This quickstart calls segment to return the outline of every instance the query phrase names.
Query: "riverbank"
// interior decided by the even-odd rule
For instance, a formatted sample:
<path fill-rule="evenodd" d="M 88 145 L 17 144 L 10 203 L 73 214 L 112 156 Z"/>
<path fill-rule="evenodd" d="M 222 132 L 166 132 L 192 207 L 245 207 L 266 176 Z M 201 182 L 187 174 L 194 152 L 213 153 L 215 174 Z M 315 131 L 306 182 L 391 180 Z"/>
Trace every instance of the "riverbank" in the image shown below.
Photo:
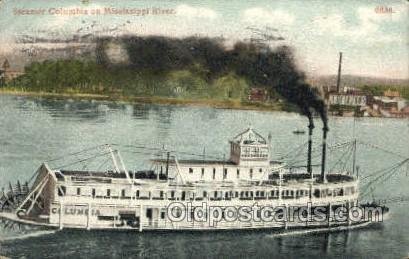
<path fill-rule="evenodd" d="M 102 101 L 122 102 L 129 103 L 139 103 L 169 105 L 196 106 L 204 106 L 216 108 L 231 109 L 250 110 L 273 111 L 291 111 L 283 108 L 283 105 L 276 103 L 249 102 L 245 102 L 238 100 L 225 100 L 203 99 L 191 99 L 154 96 L 125 96 L 117 94 L 113 94 L 109 95 L 103 94 L 75 93 L 62 93 L 40 92 L 35 92 L 16 89 L 4 88 L 0 90 L 0 95 L 9 95 L 33 97 L 61 99 L 97 100 Z"/>

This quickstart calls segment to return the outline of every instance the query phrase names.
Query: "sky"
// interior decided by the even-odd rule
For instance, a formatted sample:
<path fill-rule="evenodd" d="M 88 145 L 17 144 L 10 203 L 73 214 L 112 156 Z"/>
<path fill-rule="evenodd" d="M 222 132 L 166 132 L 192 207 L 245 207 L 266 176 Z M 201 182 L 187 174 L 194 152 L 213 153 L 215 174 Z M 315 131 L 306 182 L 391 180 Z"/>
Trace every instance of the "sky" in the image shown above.
<path fill-rule="evenodd" d="M 173 37 L 202 36 L 224 38 L 227 46 L 231 46 L 235 42 L 260 37 L 253 31 L 258 30 L 285 40 L 265 42 L 273 47 L 280 45 L 288 45 L 294 49 L 297 63 L 309 76 L 337 74 L 339 52 L 343 52 L 343 74 L 405 79 L 409 79 L 409 1 L 367 1 L 353 0 L 337 1 L 333 0 L 321 1 L 281 0 L 241 1 L 237 0 L 223 1 L 182 1 L 172 0 L 164 1 L 142 0 L 121 1 L 117 3 L 110 1 L 76 0 L 68 1 L 32 0 L 0 0 L 0 56 L 8 57 L 17 54 L 15 41 L 21 34 L 34 35 L 52 35 L 52 37 L 69 37 L 75 34 L 115 35 L 122 34 L 149 35 L 160 35 Z M 149 9 L 149 13 L 144 15 L 130 14 L 108 14 L 104 8 L 128 9 L 135 12 Z M 89 13 L 62 14 L 57 12 L 61 9 L 68 10 L 85 10 Z M 169 11 L 164 14 L 155 14 L 151 11 L 155 8 Z M 95 10 L 100 10 L 100 14 L 94 14 Z M 23 14 L 30 11 L 35 13 Z"/>

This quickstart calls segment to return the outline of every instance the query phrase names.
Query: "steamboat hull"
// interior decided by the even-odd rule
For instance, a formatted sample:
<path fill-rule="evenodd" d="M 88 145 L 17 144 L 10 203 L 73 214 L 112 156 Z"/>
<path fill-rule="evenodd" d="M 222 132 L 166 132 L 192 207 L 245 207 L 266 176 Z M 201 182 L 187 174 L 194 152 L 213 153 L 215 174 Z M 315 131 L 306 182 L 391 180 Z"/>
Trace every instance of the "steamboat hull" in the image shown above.
<path fill-rule="evenodd" d="M 296 229 L 337 230 L 359 227 L 382 221 L 389 210 L 385 207 L 378 207 L 374 204 L 358 205 L 358 182 L 353 177 L 338 175 L 328 175 L 326 184 L 303 179 L 308 176 L 290 174 L 276 176 L 281 179 L 278 183 L 272 174 L 269 181 L 235 184 L 224 182 L 208 184 L 198 183 L 173 184 L 166 180 L 151 179 L 140 180 L 129 183 L 129 179 L 124 173 L 116 175 L 104 172 L 89 172 L 52 170 L 44 163 L 38 170 L 38 175 L 30 191 L 16 208 L 0 212 L 0 217 L 22 224 L 62 229 L 145 231 L 206 231 L 229 230 L 292 230 Z M 236 212 L 243 208 L 252 208 L 256 205 L 260 208 L 281 208 L 281 216 L 261 218 L 260 211 L 249 218 L 227 218 L 213 213 L 212 209 L 217 208 L 223 214 L 226 208 L 233 208 Z M 342 208 L 348 213 L 354 207 L 363 210 L 367 208 L 382 208 L 371 215 L 363 214 L 353 220 L 349 218 L 341 220 L 334 220 L 336 210 Z M 302 217 L 298 214 L 289 219 L 289 211 L 304 210 Z M 324 208 L 326 212 L 318 215 L 314 212 L 316 208 Z M 173 215 L 170 207 L 177 207 L 180 215 Z M 199 217 L 194 213 L 198 208 L 205 217 Z"/>

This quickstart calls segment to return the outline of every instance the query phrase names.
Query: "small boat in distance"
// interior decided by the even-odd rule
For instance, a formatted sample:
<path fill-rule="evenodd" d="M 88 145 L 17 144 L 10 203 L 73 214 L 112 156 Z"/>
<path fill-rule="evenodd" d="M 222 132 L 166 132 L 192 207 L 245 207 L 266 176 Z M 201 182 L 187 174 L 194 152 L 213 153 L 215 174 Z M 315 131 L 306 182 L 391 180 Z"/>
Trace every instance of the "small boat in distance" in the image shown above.
<path fill-rule="evenodd" d="M 295 129 L 294 131 L 293 129 L 293 134 L 300 135 L 305 134 L 305 130 L 299 129 Z"/>

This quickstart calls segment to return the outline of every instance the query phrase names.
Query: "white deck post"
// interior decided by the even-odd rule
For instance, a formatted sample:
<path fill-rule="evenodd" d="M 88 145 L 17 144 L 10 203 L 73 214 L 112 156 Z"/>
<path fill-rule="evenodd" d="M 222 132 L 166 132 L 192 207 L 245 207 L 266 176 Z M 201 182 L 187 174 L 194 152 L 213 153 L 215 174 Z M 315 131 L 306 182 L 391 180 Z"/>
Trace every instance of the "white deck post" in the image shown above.
<path fill-rule="evenodd" d="M 143 219 L 142 221 L 143 217 L 143 205 L 140 205 L 140 212 L 139 227 L 139 232 L 142 232 L 143 230 L 142 223 L 143 225 Z"/>
<path fill-rule="evenodd" d="M 282 190 L 281 191 L 282 179 L 282 174 L 280 169 L 279 174 L 279 187 L 278 185 L 279 194 L 278 198 L 279 200 L 279 204 L 281 204 L 282 198 L 282 194 L 281 196 Z"/>
<path fill-rule="evenodd" d="M 88 203 L 88 211 L 87 215 L 88 213 L 87 218 L 87 230 L 90 230 L 90 224 L 91 210 L 91 203 Z"/>
<path fill-rule="evenodd" d="M 64 207 L 62 202 L 60 202 L 60 207 L 59 222 L 59 229 L 62 230 L 63 228 L 63 224 L 62 219 L 63 215 L 62 217 L 63 213 L 63 207 Z"/>
<path fill-rule="evenodd" d="M 331 209 L 332 211 L 331 207 L 332 207 L 330 202 L 328 205 L 328 227 L 330 227 L 331 223 Z"/>
<path fill-rule="evenodd" d="M 116 173 L 120 173 L 120 170 L 117 163 L 114 153 L 110 145 L 107 145 L 107 147 L 111 155 L 112 160 L 116 171 Z"/>

